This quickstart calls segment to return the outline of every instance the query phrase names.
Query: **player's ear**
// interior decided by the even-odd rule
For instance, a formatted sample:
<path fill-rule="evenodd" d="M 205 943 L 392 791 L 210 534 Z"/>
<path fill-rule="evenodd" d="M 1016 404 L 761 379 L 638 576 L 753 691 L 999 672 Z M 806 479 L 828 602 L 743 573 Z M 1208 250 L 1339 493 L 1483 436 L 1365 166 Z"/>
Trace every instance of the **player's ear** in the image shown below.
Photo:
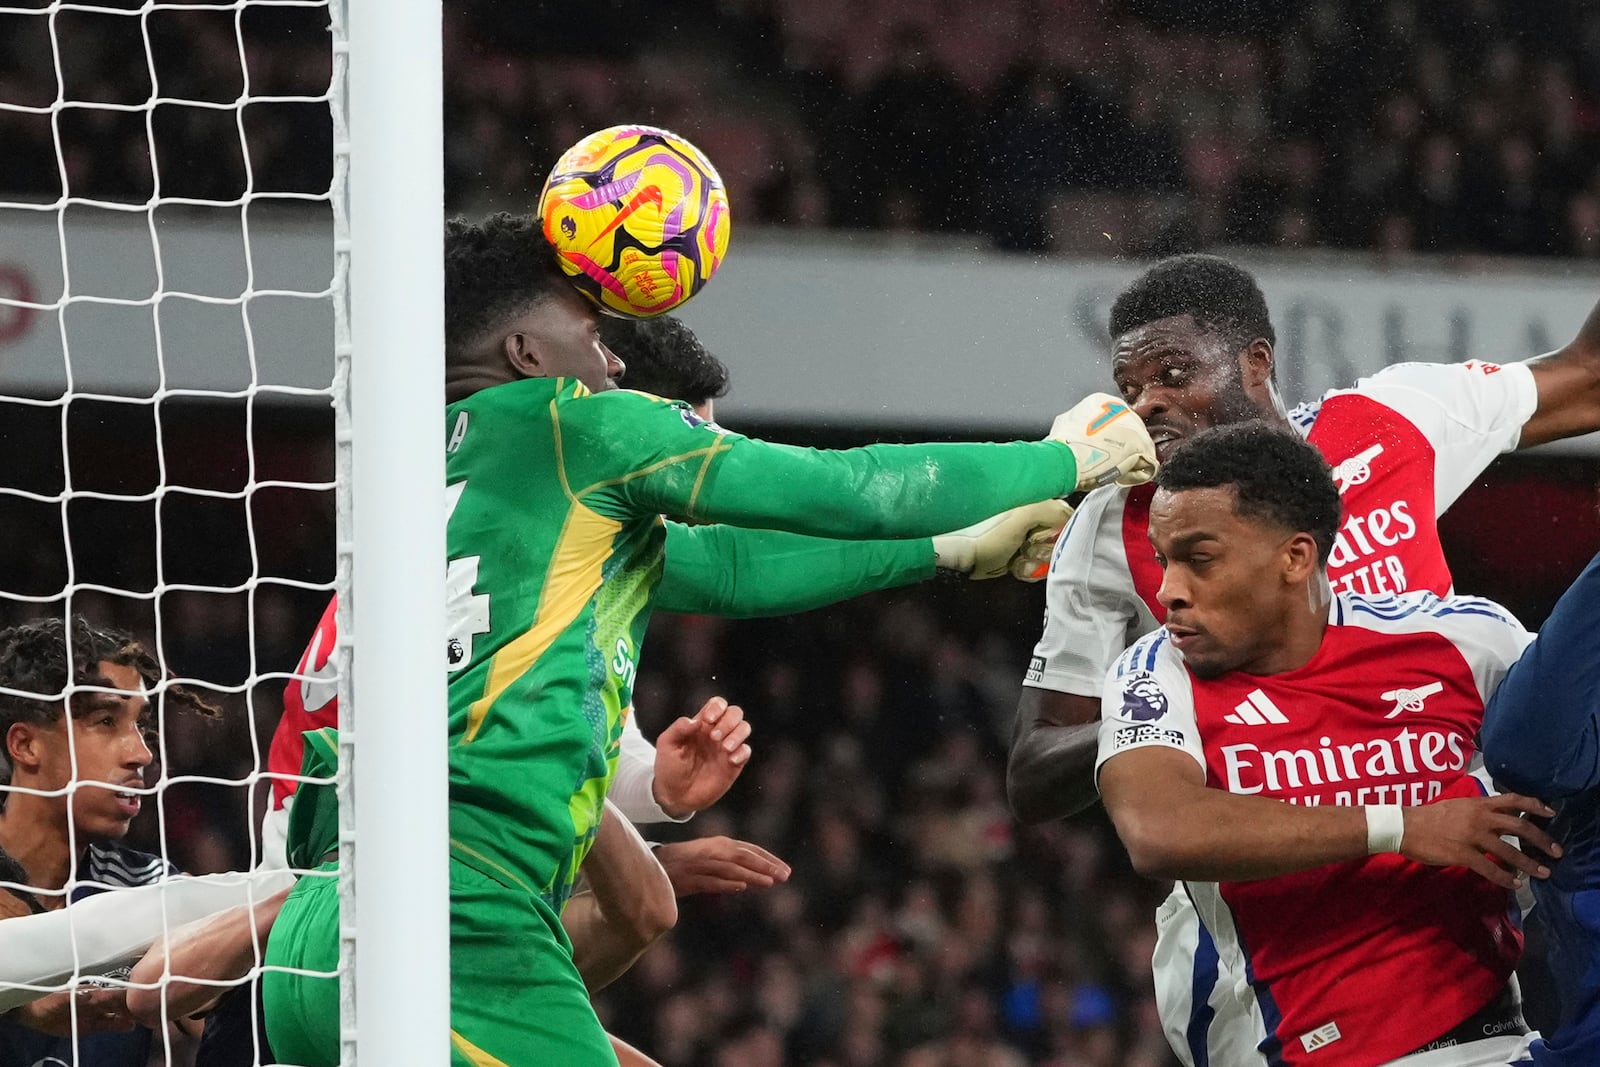
<path fill-rule="evenodd" d="M 44 759 L 41 748 L 43 742 L 38 724 L 24 721 L 13 723 L 6 732 L 5 739 L 6 756 L 14 774 L 18 770 L 36 771 Z"/>
<path fill-rule="evenodd" d="M 1264 338 L 1255 338 L 1241 352 L 1239 357 L 1242 382 L 1247 389 L 1262 388 L 1272 381 L 1275 367 L 1275 356 L 1271 343 Z"/>
<path fill-rule="evenodd" d="M 1317 543 L 1309 533 L 1301 532 L 1291 537 L 1284 545 L 1282 560 L 1285 581 L 1289 584 L 1298 584 L 1312 579 L 1320 568 L 1320 563 Z"/>
<path fill-rule="evenodd" d="M 526 333 L 518 331 L 506 335 L 502 342 L 502 351 L 514 374 L 522 378 L 534 378 L 548 376 L 539 357 L 539 350 L 536 341 Z"/>

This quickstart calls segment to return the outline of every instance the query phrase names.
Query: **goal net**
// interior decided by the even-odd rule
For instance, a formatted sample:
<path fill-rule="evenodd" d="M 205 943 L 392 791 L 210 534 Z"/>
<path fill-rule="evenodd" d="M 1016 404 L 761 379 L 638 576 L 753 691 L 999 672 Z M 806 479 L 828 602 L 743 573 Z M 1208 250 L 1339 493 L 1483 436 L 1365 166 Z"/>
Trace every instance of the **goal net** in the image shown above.
<path fill-rule="evenodd" d="M 0 625 L 9 628 L 0 648 L 0 1011 L 0 1056 L 22 1063 L 281 1063 L 264 1044 L 260 991 L 272 913 L 298 877 L 338 879 L 341 929 L 323 980 L 336 991 L 342 1062 L 443 1062 L 448 1055 L 442 683 L 438 633 L 417 620 L 443 618 L 442 461 L 433 434 L 441 409 L 439 0 L 0 0 Z M 286 693 L 338 695 L 337 773 L 305 780 L 268 759 Z M 338 793 L 337 866 L 306 861 L 284 874 L 273 811 L 305 784 L 330 784 Z M 315 670 L 301 671 L 301 653 L 335 591 L 340 639 Z M 371 723 L 358 737 L 359 710 L 402 707 Z"/>

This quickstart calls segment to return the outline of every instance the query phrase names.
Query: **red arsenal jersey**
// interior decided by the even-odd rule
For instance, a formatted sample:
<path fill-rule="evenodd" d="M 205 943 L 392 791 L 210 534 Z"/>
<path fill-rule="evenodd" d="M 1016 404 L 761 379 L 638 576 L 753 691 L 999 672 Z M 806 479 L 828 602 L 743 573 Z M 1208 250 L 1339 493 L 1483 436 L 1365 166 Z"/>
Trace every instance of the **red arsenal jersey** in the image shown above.
<path fill-rule="evenodd" d="M 272 775 L 272 809 L 282 809 L 299 784 L 292 778 L 300 773 L 303 754 L 303 732 L 338 725 L 337 673 L 331 659 L 337 639 L 337 596 L 327 606 L 295 671 L 295 676 L 286 685 L 283 700 L 283 713 L 272 739 L 268 759 L 268 769 Z"/>
<path fill-rule="evenodd" d="M 1310 663 L 1270 677 L 1234 672 L 1215 679 L 1195 678 L 1161 630 L 1139 641 L 1122 656 L 1103 686 L 1100 763 L 1136 748 L 1164 745 L 1189 753 L 1205 771 L 1207 787 L 1305 805 L 1419 804 L 1482 792 L 1468 770 L 1486 699 L 1532 638 L 1513 617 L 1490 601 L 1415 593 L 1400 597 L 1335 596 L 1324 641 Z M 1522 951 L 1520 930 L 1509 894 L 1466 868 L 1428 868 L 1393 853 L 1245 883 L 1185 883 L 1220 956 L 1245 975 L 1255 1002 L 1258 1045 L 1268 1062 L 1319 1067 L 1385 1063 L 1437 1039 L 1489 1002 L 1505 986 Z"/>

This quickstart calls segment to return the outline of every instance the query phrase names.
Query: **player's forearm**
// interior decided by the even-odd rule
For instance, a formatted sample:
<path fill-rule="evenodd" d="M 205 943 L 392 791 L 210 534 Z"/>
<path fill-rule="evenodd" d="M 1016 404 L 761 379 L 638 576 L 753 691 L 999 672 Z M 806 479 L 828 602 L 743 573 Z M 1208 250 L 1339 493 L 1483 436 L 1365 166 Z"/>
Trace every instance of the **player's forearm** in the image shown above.
<path fill-rule="evenodd" d="M 1600 303 L 1592 310 L 1573 340 L 1563 347 L 1529 361 L 1528 366 L 1533 373 L 1538 391 L 1538 408 L 1523 427 L 1519 447 L 1523 448 L 1600 430 Z"/>
<path fill-rule="evenodd" d="M 1070 816 L 1088 808 L 1098 799 L 1093 773 L 1098 749 L 1098 723 L 1064 727 L 1028 717 L 1020 706 L 1017 727 L 1008 758 L 1006 779 L 1008 800 L 1013 816 L 1024 825 L 1033 825 Z"/>
<path fill-rule="evenodd" d="M 864 540 L 928 537 L 977 522 L 1012 507 L 1069 494 L 1077 484 L 1077 466 L 1071 447 L 1056 441 L 966 444 L 880 445 L 837 451 L 803 449 L 738 438 L 706 468 L 704 480 L 687 501 L 683 516 L 745 527 L 782 530 L 819 537 Z"/>
<path fill-rule="evenodd" d="M 72 915 L 63 910 L 13 919 L 0 923 L 0 1012 L 43 996 L 41 992 L 18 988 L 21 984 L 48 985 L 64 982 L 74 973 L 98 973 L 138 959 L 166 930 L 263 897 L 293 883 L 293 876 L 283 871 L 261 871 L 246 875 L 232 874 L 180 878 L 152 886 L 95 895 L 72 905 Z"/>
<path fill-rule="evenodd" d="M 591 891 L 585 890 L 574 894 L 567 902 L 560 919 L 573 947 L 574 964 L 588 991 L 594 993 L 606 987 L 627 972 L 649 946 L 650 941 L 641 939 L 609 920 Z"/>
<path fill-rule="evenodd" d="M 1130 766 L 1116 767 L 1116 758 L 1102 767 L 1100 783 L 1105 805 L 1137 871 L 1149 877 L 1202 881 L 1249 881 L 1308 870 L 1328 864 L 1365 858 L 1368 854 L 1365 809 L 1358 807 L 1302 807 L 1267 798 L 1237 795 L 1189 781 L 1179 783 Z"/>
<path fill-rule="evenodd" d="M 654 793 L 656 749 L 643 735 L 637 724 L 637 715 L 630 715 L 625 722 L 620 741 L 617 767 L 606 799 L 634 826 L 667 821 L 683 821 L 694 813 L 690 812 L 669 812 L 663 808 Z"/>
<path fill-rule="evenodd" d="M 574 962 L 590 991 L 602 988 L 625 972 L 645 949 L 677 922 L 676 898 L 669 879 L 637 831 L 608 803 L 594 844 L 585 857 L 581 871 L 589 890 L 571 901 L 561 917 L 574 947 Z"/>
<path fill-rule="evenodd" d="M 158 941 L 129 973 L 130 984 L 149 987 L 128 989 L 129 1011 L 148 1027 L 158 1028 L 168 1022 L 208 1010 L 231 986 L 216 984 L 243 981 L 263 958 L 268 935 L 291 888 L 285 888 L 254 905 L 233 908 L 173 932 L 166 941 Z"/>
<path fill-rule="evenodd" d="M 1504 787 L 1543 798 L 1568 796 L 1600 784 L 1600 557 L 1596 557 L 1562 597 L 1539 634 L 1491 697 L 1486 707 L 1480 743 L 1488 771 Z"/>
<path fill-rule="evenodd" d="M 768 530 L 746 529 L 724 525 L 694 526 L 668 522 L 663 577 L 654 600 L 655 609 L 742 618 L 810 611 L 867 592 L 898 587 L 930 578 L 934 572 L 934 555 L 930 539 L 843 541 Z"/>

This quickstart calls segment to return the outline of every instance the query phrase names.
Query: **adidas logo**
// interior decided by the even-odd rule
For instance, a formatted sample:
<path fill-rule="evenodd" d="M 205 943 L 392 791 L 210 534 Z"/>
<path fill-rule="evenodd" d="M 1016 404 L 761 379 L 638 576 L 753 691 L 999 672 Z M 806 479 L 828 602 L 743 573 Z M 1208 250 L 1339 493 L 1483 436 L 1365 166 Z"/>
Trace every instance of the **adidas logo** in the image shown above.
<path fill-rule="evenodd" d="M 1425 702 L 1428 698 L 1443 691 L 1443 683 L 1433 682 L 1416 689 L 1396 689 L 1382 694 L 1381 699 L 1395 702 L 1393 709 L 1386 714 L 1385 719 L 1391 719 L 1404 712 L 1413 712 L 1422 710 Z"/>
<path fill-rule="evenodd" d="M 1318 1028 L 1301 1036 L 1301 1042 L 1306 1052 L 1315 1051 L 1341 1039 L 1342 1035 L 1336 1023 L 1330 1022 Z"/>
<path fill-rule="evenodd" d="M 1341 462 L 1333 471 L 1333 476 L 1337 483 L 1338 492 L 1342 495 L 1348 488 L 1367 482 L 1371 475 L 1371 462 L 1383 452 L 1383 445 L 1374 445 L 1360 453 Z"/>
<path fill-rule="evenodd" d="M 1249 694 L 1246 699 L 1235 707 L 1235 713 L 1223 717 L 1225 722 L 1241 725 L 1259 726 L 1269 724 L 1287 724 L 1290 720 L 1266 695 L 1262 690 L 1256 689 Z"/>

